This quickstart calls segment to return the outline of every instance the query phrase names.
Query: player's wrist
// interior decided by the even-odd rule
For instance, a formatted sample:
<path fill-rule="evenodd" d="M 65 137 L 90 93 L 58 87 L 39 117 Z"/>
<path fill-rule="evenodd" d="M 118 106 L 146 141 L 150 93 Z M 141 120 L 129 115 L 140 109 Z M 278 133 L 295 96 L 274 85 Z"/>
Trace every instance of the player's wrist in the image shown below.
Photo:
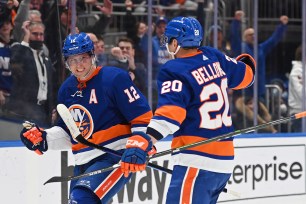
<path fill-rule="evenodd" d="M 150 136 L 143 132 L 134 132 L 132 136 L 129 138 L 128 138 L 126 146 L 127 150 L 129 148 L 137 148 L 141 149 L 146 152 L 150 151 L 152 148 L 153 144 Z"/>

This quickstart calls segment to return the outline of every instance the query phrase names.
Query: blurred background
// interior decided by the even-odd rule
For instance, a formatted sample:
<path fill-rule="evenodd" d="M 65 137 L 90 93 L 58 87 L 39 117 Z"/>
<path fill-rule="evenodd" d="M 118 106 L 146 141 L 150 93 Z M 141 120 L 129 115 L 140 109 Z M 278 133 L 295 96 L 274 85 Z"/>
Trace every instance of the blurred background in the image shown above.
<path fill-rule="evenodd" d="M 160 66 L 170 59 L 165 47 L 159 46 L 159 39 L 163 32 L 168 21 L 175 16 L 193 16 L 200 21 L 204 29 L 203 46 L 213 46 L 233 58 L 244 52 L 251 54 L 257 61 L 257 77 L 254 85 L 245 91 L 229 91 L 233 121 L 236 129 L 241 129 L 281 118 L 305 110 L 305 75 L 305 42 L 305 3 L 301 0 L 148 0 L 106 0 L 102 1 L 94 0 L 13 0 L 1 0 L 0 5 L 0 126 L 1 130 L 0 139 L 5 140 L 14 140 L 19 138 L 18 133 L 21 128 L 20 123 L 25 120 L 33 121 L 44 127 L 49 127 L 57 121 L 57 114 L 55 109 L 57 102 L 57 92 L 61 84 L 70 73 L 63 61 L 61 50 L 63 40 L 69 33 L 82 32 L 88 33 L 95 44 L 96 63 L 100 66 L 117 66 L 129 72 L 138 88 L 146 95 L 153 110 L 156 106 L 156 77 Z M 274 126 L 258 131 L 266 133 L 284 133 L 305 131 L 305 123 L 302 119 L 298 124 L 290 123 Z"/>

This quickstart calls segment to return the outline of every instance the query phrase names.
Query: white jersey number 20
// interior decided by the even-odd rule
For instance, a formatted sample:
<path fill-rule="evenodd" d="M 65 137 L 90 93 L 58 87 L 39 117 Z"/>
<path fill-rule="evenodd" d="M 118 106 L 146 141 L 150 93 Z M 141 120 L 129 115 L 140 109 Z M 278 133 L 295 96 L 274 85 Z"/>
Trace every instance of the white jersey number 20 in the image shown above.
<path fill-rule="evenodd" d="M 222 79 L 221 83 L 221 87 L 218 85 L 214 83 L 204 86 L 200 95 L 201 102 L 203 102 L 203 104 L 199 109 L 201 117 L 201 121 L 200 126 L 201 128 L 212 129 L 216 129 L 222 127 L 223 123 L 226 126 L 230 126 L 232 125 L 232 121 L 230 116 L 229 115 L 229 104 L 227 92 L 227 79 Z M 217 95 L 217 100 L 211 101 L 210 97 L 215 94 Z M 213 119 L 210 114 L 211 113 L 214 112 L 218 114 Z M 223 106 L 225 107 L 223 112 L 220 112 Z"/>

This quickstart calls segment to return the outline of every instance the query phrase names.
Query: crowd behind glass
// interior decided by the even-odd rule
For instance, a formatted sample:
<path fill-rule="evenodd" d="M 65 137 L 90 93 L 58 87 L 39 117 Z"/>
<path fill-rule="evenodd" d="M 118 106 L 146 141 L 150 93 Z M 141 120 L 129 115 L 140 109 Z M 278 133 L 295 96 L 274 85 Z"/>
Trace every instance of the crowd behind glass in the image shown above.
<path fill-rule="evenodd" d="M 242 92 L 229 91 L 234 127 L 240 129 L 252 126 L 255 119 L 261 124 L 302 111 L 303 91 L 303 78 L 302 53 L 301 12 L 292 12 L 280 11 L 263 18 L 272 20 L 262 20 L 259 15 L 258 30 L 253 29 L 253 12 L 249 9 L 242 10 L 243 5 L 238 3 L 232 6 L 235 1 L 227 1 L 231 9 L 220 8 L 217 22 L 213 22 L 214 1 L 197 0 L 175 1 L 153 1 L 153 21 L 149 23 L 150 29 L 148 29 L 148 8 L 139 0 L 105 0 L 101 2 L 94 0 L 76 1 L 76 17 L 71 10 L 71 4 L 65 0 L 55 1 L 47 0 L 0 1 L 0 119 L 16 121 L 30 120 L 46 127 L 56 122 L 57 116 L 55 109 L 57 102 L 57 92 L 60 85 L 69 74 L 61 52 L 62 43 L 66 36 L 73 31 L 78 32 L 86 32 L 94 43 L 96 59 L 96 64 L 100 66 L 115 66 L 126 70 L 140 90 L 147 96 L 151 94 L 153 111 L 156 106 L 156 78 L 160 66 L 171 59 L 165 47 L 160 46 L 160 40 L 169 19 L 178 15 L 190 15 L 196 17 L 202 24 L 205 29 L 203 45 L 213 46 L 233 58 L 244 52 L 254 55 L 254 36 L 258 38 L 257 77 L 256 97 L 254 101 L 254 86 Z M 268 127 L 260 131 L 269 133 L 284 132 L 301 132 L 301 121 L 295 121 L 289 124 Z M 287 1 L 278 1 L 279 8 L 283 7 Z M 301 1 L 292 1 L 292 7 L 296 7 Z M 152 60 L 148 63 L 148 53 L 152 55 Z M 152 66 L 152 72 L 148 74 L 148 65 Z M 152 51 L 147 47 L 152 42 Z M 227 17 L 224 11 L 232 13 Z M 76 29 L 70 30 L 75 23 Z M 148 81 L 148 75 L 153 78 Z M 147 86 L 150 81 L 152 86 Z"/>

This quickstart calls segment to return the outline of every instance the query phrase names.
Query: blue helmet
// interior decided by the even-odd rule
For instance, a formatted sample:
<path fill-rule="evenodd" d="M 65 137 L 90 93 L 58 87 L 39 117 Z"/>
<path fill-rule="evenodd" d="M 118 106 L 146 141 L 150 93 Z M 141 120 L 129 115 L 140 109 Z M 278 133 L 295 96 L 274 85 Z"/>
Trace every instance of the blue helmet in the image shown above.
<path fill-rule="evenodd" d="M 82 32 L 81 33 L 68 35 L 64 42 L 63 51 L 64 58 L 67 59 L 69 56 L 74 55 L 90 52 L 93 54 L 94 49 L 94 45 L 92 41 L 88 35 Z"/>
<path fill-rule="evenodd" d="M 164 43 L 170 43 L 171 38 L 175 38 L 178 42 L 179 45 L 184 48 L 185 47 L 199 47 L 201 43 L 203 36 L 203 30 L 201 25 L 198 20 L 192 17 L 175 17 L 167 24 L 164 35 L 165 39 L 164 38 Z"/>

